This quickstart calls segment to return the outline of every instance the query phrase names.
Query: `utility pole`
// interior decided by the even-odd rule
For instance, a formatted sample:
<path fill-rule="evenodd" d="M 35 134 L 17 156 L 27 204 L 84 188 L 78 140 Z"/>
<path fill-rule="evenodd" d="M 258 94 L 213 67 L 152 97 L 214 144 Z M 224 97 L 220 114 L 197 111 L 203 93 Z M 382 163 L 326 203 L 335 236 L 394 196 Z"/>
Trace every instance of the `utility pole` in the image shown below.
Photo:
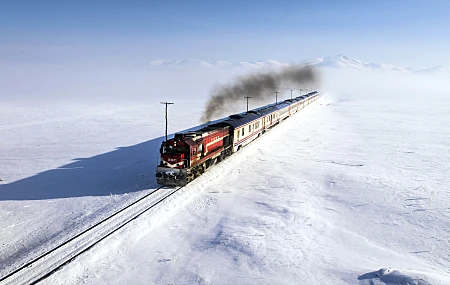
<path fill-rule="evenodd" d="M 291 91 L 291 100 L 292 98 L 292 94 L 293 90 L 289 90 Z"/>
<path fill-rule="evenodd" d="M 248 111 L 248 99 L 253 97 L 246 96 L 248 97 L 243 97 L 247 99 L 247 113 Z"/>
<path fill-rule="evenodd" d="M 276 99 L 276 105 L 277 103 L 277 96 L 279 92 L 277 91 L 275 91 Z"/>
<path fill-rule="evenodd" d="M 165 104 L 165 124 L 166 122 L 165 127 L 165 138 L 166 144 L 167 146 L 168 134 L 168 105 L 175 104 L 170 102 L 165 101 L 167 102 L 161 102 L 161 104 Z"/>
<path fill-rule="evenodd" d="M 299 89 L 300 93 L 300 97 L 301 95 L 301 93 L 303 89 Z"/>

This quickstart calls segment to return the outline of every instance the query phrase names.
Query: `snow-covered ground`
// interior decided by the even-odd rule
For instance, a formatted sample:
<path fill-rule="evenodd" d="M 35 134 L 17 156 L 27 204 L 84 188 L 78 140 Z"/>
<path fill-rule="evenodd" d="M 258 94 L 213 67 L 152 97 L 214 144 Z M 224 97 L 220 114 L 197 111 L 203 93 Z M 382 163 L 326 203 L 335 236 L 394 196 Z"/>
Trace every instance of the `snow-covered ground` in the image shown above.
<path fill-rule="evenodd" d="M 413 92 L 418 81 L 411 81 L 411 87 L 396 86 L 390 93 L 374 97 L 372 85 L 355 81 L 358 88 L 351 88 L 353 81 L 340 78 L 338 87 L 332 79 L 326 81 L 324 97 L 200 177 L 162 205 L 134 222 L 46 280 L 44 284 L 368 284 L 450 284 L 450 177 L 450 129 L 450 96 L 437 87 L 427 94 L 422 86 Z M 164 121 L 159 100 L 153 103 L 121 105 L 97 105 L 89 107 L 77 105 L 33 106 L 5 103 L 0 108 L 0 225 L 0 275 L 56 243 L 156 187 L 154 172 Z M 203 105 L 200 101 L 187 100 L 171 106 L 171 130 L 183 130 L 198 124 Z"/>
<path fill-rule="evenodd" d="M 154 178 L 154 170 L 164 127 L 164 118 L 154 110 L 162 108 L 158 102 L 151 104 L 141 104 L 133 106 L 115 105 L 92 106 L 67 104 L 37 105 L 4 103 L 0 108 L 0 180 L 0 276 L 19 264 L 87 227 L 113 211 L 143 195 L 143 190 L 158 187 Z M 198 102 L 179 102 L 171 111 L 184 113 L 193 106 L 202 104 Z M 183 120 L 171 124 L 171 128 L 182 129 L 191 125 Z"/>

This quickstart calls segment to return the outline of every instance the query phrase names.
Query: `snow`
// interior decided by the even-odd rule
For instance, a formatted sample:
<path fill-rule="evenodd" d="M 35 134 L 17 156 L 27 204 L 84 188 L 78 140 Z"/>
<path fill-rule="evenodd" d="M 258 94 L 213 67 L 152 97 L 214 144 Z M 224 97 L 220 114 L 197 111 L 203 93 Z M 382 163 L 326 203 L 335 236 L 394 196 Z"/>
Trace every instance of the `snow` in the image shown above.
<path fill-rule="evenodd" d="M 409 73 L 445 76 L 450 76 L 450 67 L 439 66 L 423 69 L 418 69 L 398 66 L 387 63 L 380 63 L 366 62 L 361 60 L 355 59 L 343 54 L 337 54 L 339 55 L 328 56 L 305 60 L 299 63 L 317 67 L 323 69 L 342 69 L 378 72 L 396 72 L 409 74 Z M 282 62 L 274 60 L 256 61 L 226 62 L 228 61 L 214 61 L 210 62 L 199 60 L 155 60 L 150 62 L 150 66 L 157 68 L 181 68 L 192 67 L 212 69 L 227 69 L 234 68 L 248 70 L 253 70 L 263 68 L 272 69 L 291 65 L 295 63 Z"/>
<path fill-rule="evenodd" d="M 314 66 L 322 68 L 343 68 L 361 70 L 384 71 L 398 71 L 407 73 L 411 72 L 408 69 L 390 64 L 378 63 L 368 63 L 360 60 L 354 59 L 342 54 L 338 54 L 340 55 L 329 56 L 321 58 L 317 58 L 306 62 Z"/>
<path fill-rule="evenodd" d="M 246 69 L 250 69 L 252 70 L 260 68 L 273 68 L 282 67 L 290 64 L 273 60 L 259 61 L 248 61 L 234 62 L 220 61 L 222 60 L 208 62 L 201 60 L 168 60 L 158 59 L 150 62 L 150 66 L 156 68 L 160 67 L 169 68 L 190 68 L 194 67 L 199 68 L 215 69 L 216 68 L 220 69 L 223 68 L 227 69 L 231 68 Z"/>
<path fill-rule="evenodd" d="M 365 73 L 346 74 L 337 70 L 325 75 L 324 97 L 284 122 L 206 173 L 163 203 L 98 245 L 46 280 L 42 284 L 364 284 L 450 284 L 450 188 L 450 152 L 448 145 L 450 138 L 450 99 L 447 86 L 438 80 L 430 81 L 415 77 L 383 77 Z M 69 237 L 155 188 L 154 169 L 164 124 L 163 109 L 158 100 L 130 104 L 72 105 L 59 104 L 40 106 L 5 102 L 0 109 L 0 184 L 0 276 L 58 242 Z M 202 109 L 202 93 L 178 102 L 169 109 L 170 132 L 186 129 L 198 124 Z"/>
<path fill-rule="evenodd" d="M 434 67 L 417 71 L 418 73 L 432 75 L 450 75 L 450 68 L 445 66 L 438 66 Z"/>
<path fill-rule="evenodd" d="M 0 113 L 3 124 L 0 128 L 0 154 L 1 158 L 0 173 L 2 181 L 0 185 L 0 252 L 1 268 L 10 268 L 13 264 L 19 264 L 61 240 L 85 228 L 114 210 L 142 195 L 142 190 L 157 186 L 153 171 L 156 160 L 156 154 L 153 150 L 158 149 L 162 139 L 160 131 L 165 123 L 149 124 L 158 115 L 152 109 L 161 107 L 157 104 L 146 104 L 138 106 L 121 106 L 115 105 L 84 108 L 77 106 L 66 107 L 62 105 L 36 106 L 17 106 L 5 104 Z M 174 112 L 185 112 L 192 103 L 186 103 L 172 107 Z M 186 123 L 173 127 L 188 127 Z M 148 136 L 155 138 L 147 141 Z"/>

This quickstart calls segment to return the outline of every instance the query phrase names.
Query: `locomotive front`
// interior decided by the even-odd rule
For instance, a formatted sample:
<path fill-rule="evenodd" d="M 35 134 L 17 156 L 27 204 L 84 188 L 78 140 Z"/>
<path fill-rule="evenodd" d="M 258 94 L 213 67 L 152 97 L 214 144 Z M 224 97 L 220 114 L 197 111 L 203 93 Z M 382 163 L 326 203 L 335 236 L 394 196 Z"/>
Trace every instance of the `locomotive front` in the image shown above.
<path fill-rule="evenodd" d="M 175 134 L 174 138 L 162 143 L 160 151 L 161 159 L 156 171 L 157 182 L 162 185 L 179 186 L 183 186 L 202 174 L 210 167 L 231 154 L 232 139 L 230 137 L 230 126 L 226 124 L 213 124 L 198 130 Z"/>
<path fill-rule="evenodd" d="M 158 183 L 160 184 L 172 186 L 182 186 L 187 184 L 187 170 L 189 155 L 189 146 L 183 138 L 176 135 L 175 138 L 169 140 L 162 143 L 160 150 L 160 154 L 161 158 L 160 163 L 156 170 L 156 178 Z"/>

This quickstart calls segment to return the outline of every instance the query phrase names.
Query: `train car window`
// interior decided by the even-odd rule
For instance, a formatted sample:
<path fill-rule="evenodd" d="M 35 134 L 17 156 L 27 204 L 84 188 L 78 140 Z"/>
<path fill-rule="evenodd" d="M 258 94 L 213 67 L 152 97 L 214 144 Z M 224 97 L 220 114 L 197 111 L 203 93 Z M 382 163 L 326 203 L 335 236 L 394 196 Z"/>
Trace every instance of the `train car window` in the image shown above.
<path fill-rule="evenodd" d="M 249 132 L 251 132 L 251 125 L 249 125 Z"/>
<path fill-rule="evenodd" d="M 193 155 L 196 155 L 196 148 L 193 148 Z"/>
<path fill-rule="evenodd" d="M 244 128 L 242 128 L 242 136 L 244 136 Z"/>

